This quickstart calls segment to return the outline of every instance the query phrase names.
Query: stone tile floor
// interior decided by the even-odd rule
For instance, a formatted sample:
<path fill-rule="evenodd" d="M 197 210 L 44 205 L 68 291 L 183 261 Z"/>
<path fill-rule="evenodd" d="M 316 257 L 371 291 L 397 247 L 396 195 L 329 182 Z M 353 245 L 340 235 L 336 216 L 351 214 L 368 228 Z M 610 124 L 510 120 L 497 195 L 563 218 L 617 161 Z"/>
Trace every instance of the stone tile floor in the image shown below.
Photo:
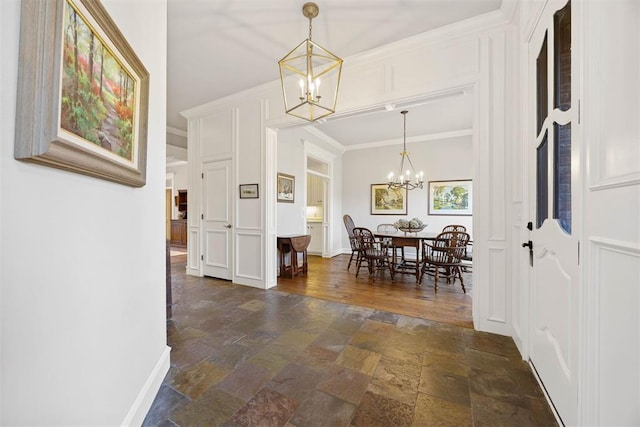
<path fill-rule="evenodd" d="M 192 277 L 173 273 L 173 318 L 168 324 L 168 343 L 172 348 L 170 370 L 144 422 L 145 426 L 391 426 L 465 425 L 490 426 L 549 426 L 557 424 L 535 379 L 510 338 L 415 318 L 275 291 L 263 291 L 212 279 Z"/>

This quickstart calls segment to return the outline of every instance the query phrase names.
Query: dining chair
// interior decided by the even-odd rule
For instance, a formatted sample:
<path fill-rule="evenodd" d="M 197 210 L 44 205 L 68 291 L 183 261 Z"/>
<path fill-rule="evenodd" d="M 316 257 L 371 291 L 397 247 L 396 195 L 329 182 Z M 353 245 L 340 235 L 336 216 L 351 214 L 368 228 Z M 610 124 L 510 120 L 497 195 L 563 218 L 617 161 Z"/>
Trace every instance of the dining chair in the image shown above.
<path fill-rule="evenodd" d="M 462 270 L 466 272 L 471 271 L 472 265 L 472 242 L 470 239 L 465 250 L 465 254 L 462 259 Z M 464 225 L 448 225 L 443 228 L 442 232 L 453 231 L 459 231 L 466 232 L 467 230 Z"/>
<path fill-rule="evenodd" d="M 389 237 L 384 237 L 380 239 L 383 240 L 389 248 L 389 250 L 393 255 L 395 257 L 397 253 L 396 251 L 400 248 L 402 259 L 404 259 L 404 247 L 396 247 L 392 246 L 392 239 Z M 399 229 L 393 224 L 379 224 L 377 227 L 377 232 L 384 233 L 396 233 Z"/>
<path fill-rule="evenodd" d="M 359 254 L 357 259 L 356 268 L 356 277 L 358 277 L 359 271 L 364 261 L 366 261 L 370 276 L 375 282 L 375 274 L 377 270 L 381 270 L 388 269 L 391 275 L 392 282 L 394 278 L 394 271 L 392 263 L 392 257 L 385 242 L 381 240 L 376 239 L 374 235 L 369 229 L 362 227 L 355 227 L 353 231 Z"/>
<path fill-rule="evenodd" d="M 351 249 L 352 250 L 347 269 L 349 270 L 353 259 L 355 254 L 357 263 L 357 257 L 358 251 L 353 232 L 355 225 L 350 215 L 346 214 L 342 216 L 345 227 L 347 231 Z"/>
<path fill-rule="evenodd" d="M 465 247 L 465 252 L 462 258 L 462 270 L 465 272 L 470 272 L 472 271 L 473 263 L 473 242 L 474 241 L 470 240 L 469 241 L 466 248 Z"/>
<path fill-rule="evenodd" d="M 437 292 L 439 279 L 446 279 L 448 284 L 455 283 L 456 278 L 460 280 L 461 286 L 464 293 L 466 292 L 462 275 L 462 260 L 468 243 L 470 239 L 470 235 L 465 232 L 448 231 L 440 233 L 431 243 L 428 241 L 423 241 L 423 254 L 422 265 L 419 282 L 421 283 L 425 274 L 434 275 L 434 291 Z"/>
<path fill-rule="evenodd" d="M 442 232 L 457 231 L 462 232 L 466 232 L 467 230 L 465 226 L 463 225 L 446 225 L 442 230 Z"/>

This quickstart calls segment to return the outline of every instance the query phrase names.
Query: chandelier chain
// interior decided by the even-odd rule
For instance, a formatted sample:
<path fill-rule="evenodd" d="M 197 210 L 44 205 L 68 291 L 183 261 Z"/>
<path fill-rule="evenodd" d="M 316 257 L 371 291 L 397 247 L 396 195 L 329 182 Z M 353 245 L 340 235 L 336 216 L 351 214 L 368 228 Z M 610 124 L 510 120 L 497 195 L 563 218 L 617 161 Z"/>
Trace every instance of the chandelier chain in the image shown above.
<path fill-rule="evenodd" d="M 404 110 L 400 112 L 403 116 L 403 151 L 400 153 L 401 157 L 400 168 L 398 177 L 395 180 L 392 172 L 389 176 L 388 189 L 405 188 L 406 190 L 421 189 L 423 188 L 423 173 L 415 174 L 415 170 L 412 161 L 406 148 L 406 115 L 409 111 Z M 409 165 L 409 169 L 407 171 L 407 177 L 404 176 L 404 169 L 405 157 Z M 415 182 L 411 182 L 411 177 L 412 172 L 415 176 Z"/>

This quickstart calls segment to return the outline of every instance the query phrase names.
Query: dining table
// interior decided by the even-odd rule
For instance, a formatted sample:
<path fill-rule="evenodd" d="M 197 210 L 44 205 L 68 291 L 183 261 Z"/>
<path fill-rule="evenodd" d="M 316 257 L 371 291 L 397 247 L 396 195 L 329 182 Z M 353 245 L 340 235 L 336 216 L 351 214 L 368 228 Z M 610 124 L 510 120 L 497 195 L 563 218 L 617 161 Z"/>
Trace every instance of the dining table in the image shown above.
<path fill-rule="evenodd" d="M 392 259 L 392 268 L 394 273 L 415 274 L 417 284 L 420 280 L 420 273 L 421 275 L 420 265 L 422 241 L 427 240 L 434 240 L 439 233 L 428 231 L 407 232 L 398 230 L 394 232 L 373 232 L 377 238 L 386 239 L 390 240 L 390 247 L 394 252 Z M 404 250 L 402 251 L 403 255 L 397 261 L 396 248 L 405 248 L 412 247 L 416 249 L 416 260 L 408 259 L 404 256 Z"/>

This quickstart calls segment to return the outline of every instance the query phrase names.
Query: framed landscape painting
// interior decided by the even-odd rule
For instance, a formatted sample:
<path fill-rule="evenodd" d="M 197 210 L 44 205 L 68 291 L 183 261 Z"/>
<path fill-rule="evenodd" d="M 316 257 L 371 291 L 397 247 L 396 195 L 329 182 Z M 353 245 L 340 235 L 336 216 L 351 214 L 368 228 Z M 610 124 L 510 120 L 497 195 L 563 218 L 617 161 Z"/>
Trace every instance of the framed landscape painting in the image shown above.
<path fill-rule="evenodd" d="M 371 215 L 407 215 L 407 192 L 406 188 L 393 189 L 389 189 L 387 184 L 371 184 Z"/>
<path fill-rule="evenodd" d="M 84 174 L 136 187 L 145 186 L 148 109 L 149 74 L 102 5 L 98 0 L 22 0 L 16 137 L 14 149 L 15 158 Z"/>
<path fill-rule="evenodd" d="M 258 184 L 241 184 L 239 187 L 240 197 L 241 199 L 252 198 L 259 198 L 259 189 Z"/>
<path fill-rule="evenodd" d="M 429 181 L 429 215 L 472 215 L 472 180 L 461 180 L 457 181 Z"/>
<path fill-rule="evenodd" d="M 294 176 L 282 173 L 277 173 L 277 202 L 294 203 L 295 199 L 295 178 Z"/>

